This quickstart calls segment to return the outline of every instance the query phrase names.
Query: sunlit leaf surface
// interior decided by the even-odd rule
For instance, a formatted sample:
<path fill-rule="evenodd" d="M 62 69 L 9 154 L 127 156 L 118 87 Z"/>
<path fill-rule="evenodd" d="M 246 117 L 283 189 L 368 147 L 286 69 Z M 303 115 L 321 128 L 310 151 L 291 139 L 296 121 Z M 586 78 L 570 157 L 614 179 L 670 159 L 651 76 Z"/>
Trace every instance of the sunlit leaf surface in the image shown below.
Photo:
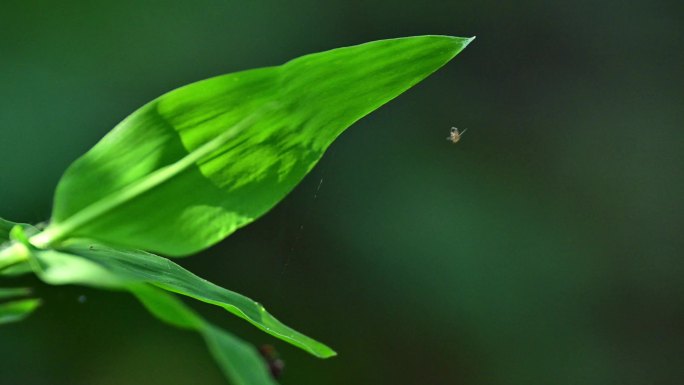
<path fill-rule="evenodd" d="M 283 65 L 229 74 L 191 84 L 163 95 L 134 112 L 66 171 L 57 188 L 51 227 L 31 241 L 38 246 L 45 246 L 70 237 L 84 237 L 124 246 L 176 256 L 187 255 L 210 246 L 265 213 L 286 195 L 313 167 L 336 137 L 353 123 L 405 91 L 448 62 L 472 40 L 443 36 L 421 36 L 380 41 L 304 56 Z"/>
<path fill-rule="evenodd" d="M 40 231 L 35 227 L 27 224 L 16 223 L 0 218 L 0 276 L 18 276 L 33 272 L 22 254 L 22 249 L 18 248 L 17 245 L 12 243 L 12 234 L 18 232 L 12 228 L 19 227 L 21 235 L 25 238 Z"/>

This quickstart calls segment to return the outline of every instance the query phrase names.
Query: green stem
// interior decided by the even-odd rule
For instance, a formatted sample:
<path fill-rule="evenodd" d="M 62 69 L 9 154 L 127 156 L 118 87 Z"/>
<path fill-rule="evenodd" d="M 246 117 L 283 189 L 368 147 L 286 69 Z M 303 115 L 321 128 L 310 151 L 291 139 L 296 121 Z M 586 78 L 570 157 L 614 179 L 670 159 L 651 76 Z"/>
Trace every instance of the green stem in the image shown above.
<path fill-rule="evenodd" d="M 20 263 L 29 259 L 29 251 L 26 246 L 20 243 L 15 243 L 10 246 L 0 250 L 0 270 L 11 266 Z"/>

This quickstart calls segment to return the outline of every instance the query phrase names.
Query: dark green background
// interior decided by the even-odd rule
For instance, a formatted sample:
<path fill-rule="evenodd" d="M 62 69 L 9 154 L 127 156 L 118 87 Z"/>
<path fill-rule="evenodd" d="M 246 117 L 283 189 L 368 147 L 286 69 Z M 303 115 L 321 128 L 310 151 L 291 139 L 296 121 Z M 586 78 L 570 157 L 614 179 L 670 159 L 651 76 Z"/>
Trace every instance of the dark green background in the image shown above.
<path fill-rule="evenodd" d="M 680 384 L 684 375 L 684 204 L 684 139 L 683 2 L 674 1 L 331 1 L 267 2 L 203 1 L 4 1 L 0 5 L 0 215 L 10 220 L 35 222 L 49 218 L 52 192 L 63 170 L 129 113 L 161 93 L 190 82 L 233 71 L 282 63 L 299 55 L 384 38 L 424 34 L 477 35 L 477 40 L 441 71 L 360 122 L 341 137 L 302 184 L 269 214 L 206 252 L 180 262 L 205 278 L 261 301 L 284 322 L 335 347 L 340 356 L 323 362 L 273 339 L 224 312 L 205 306 L 196 307 L 211 319 L 255 344 L 274 343 L 288 365 L 282 384 L 484 384 Z M 33 280 L 3 284 L 31 283 L 45 299 L 44 307 L 25 322 L 0 328 L 0 383 L 61 385 L 224 384 L 223 379 L 197 336 L 159 324 L 129 296 L 72 287 L 48 288 Z M 470 129 L 457 146 L 445 141 L 450 126 Z"/>

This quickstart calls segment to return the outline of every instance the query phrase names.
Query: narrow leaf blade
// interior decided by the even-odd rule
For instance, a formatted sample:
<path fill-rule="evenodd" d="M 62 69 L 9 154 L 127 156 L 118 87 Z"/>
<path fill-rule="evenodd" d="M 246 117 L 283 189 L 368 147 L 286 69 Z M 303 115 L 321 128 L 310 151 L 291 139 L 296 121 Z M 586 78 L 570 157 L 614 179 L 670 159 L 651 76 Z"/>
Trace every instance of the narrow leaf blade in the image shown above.
<path fill-rule="evenodd" d="M 40 305 L 41 301 L 38 299 L 26 299 L 22 300 L 18 300 L 0 304 L 0 325 L 20 321 L 27 317 Z"/>
<path fill-rule="evenodd" d="M 0 300 L 1 300 L 14 297 L 26 296 L 32 293 L 30 288 L 0 288 Z"/>
<path fill-rule="evenodd" d="M 229 333 L 207 322 L 172 295 L 148 285 L 140 286 L 132 286 L 131 290 L 149 311 L 159 319 L 174 326 L 199 332 L 203 337 L 211 353 L 226 377 L 231 380 L 233 385 L 277 385 L 271 377 L 264 361 L 254 347 Z"/>
<path fill-rule="evenodd" d="M 39 232 L 37 228 L 27 224 L 17 223 L 0 218 L 0 276 L 18 276 L 32 272 L 27 262 L 26 247 L 21 242 L 27 242 L 28 236 L 33 235 Z M 22 239 L 16 239 L 17 236 Z"/>
<path fill-rule="evenodd" d="M 80 284 L 108 288 L 125 288 L 132 284 L 147 283 L 169 291 L 190 297 L 203 302 L 219 306 L 245 320 L 265 332 L 292 344 L 320 358 L 327 358 L 336 354 L 331 348 L 286 326 L 265 310 L 262 305 L 242 295 L 220 287 L 195 275 L 168 259 L 146 252 L 116 249 L 97 244 L 74 243 L 59 251 L 51 250 L 34 250 L 33 255 L 34 271 L 46 282 L 52 284 Z"/>

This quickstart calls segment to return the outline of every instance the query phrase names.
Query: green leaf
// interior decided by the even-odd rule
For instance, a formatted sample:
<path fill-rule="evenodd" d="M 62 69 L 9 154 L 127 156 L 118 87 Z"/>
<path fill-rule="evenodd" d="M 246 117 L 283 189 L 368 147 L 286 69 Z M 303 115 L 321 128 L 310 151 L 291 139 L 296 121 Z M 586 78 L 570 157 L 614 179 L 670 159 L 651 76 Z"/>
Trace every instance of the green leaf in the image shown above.
<path fill-rule="evenodd" d="M 176 256 L 188 255 L 212 245 L 265 213 L 284 197 L 313 167 L 336 137 L 356 121 L 402 93 L 448 62 L 473 39 L 445 36 L 421 36 L 380 41 L 304 56 L 283 65 L 229 74 L 191 84 L 168 93 L 152 101 L 129 116 L 87 153 L 70 166 L 60 181 L 56 192 L 52 222 L 46 231 L 32 239 L 33 244 L 43 248 L 68 238 L 83 237 L 118 245 Z"/>
<path fill-rule="evenodd" d="M 23 300 L 19 300 L 0 304 L 0 324 L 3 324 L 20 321 L 24 319 L 34 311 L 41 303 L 39 299 L 27 299 Z"/>
<path fill-rule="evenodd" d="M 131 290 L 151 313 L 163 321 L 180 328 L 193 330 L 199 332 L 203 337 L 210 351 L 226 377 L 235 385 L 273 385 L 277 384 L 271 377 L 266 364 L 255 348 L 227 332 L 207 322 L 172 295 L 148 285 L 131 286 Z"/>
<path fill-rule="evenodd" d="M 4 219 L 0 217 L 0 244 L 7 242 L 12 240 L 12 229 L 17 226 L 23 229 L 25 233 L 29 236 L 33 235 L 39 232 L 38 228 L 29 224 L 12 222 Z"/>
<path fill-rule="evenodd" d="M 1 244 L 10 240 L 9 234 L 11 230 L 16 224 L 16 223 L 8 221 L 2 218 L 0 218 L 0 244 Z"/>
<path fill-rule="evenodd" d="M 195 275 L 168 259 L 142 251 L 120 250 L 97 244 L 74 241 L 59 251 L 53 250 L 32 250 L 34 269 L 41 279 L 50 284 L 80 284 L 103 288 L 126 288 L 132 284 L 146 283 L 211 304 L 222 307 L 228 311 L 244 319 L 263 331 L 292 344 L 318 357 L 325 358 L 335 355 L 334 351 L 325 345 L 310 338 L 283 324 L 265 310 L 262 305 L 242 295 L 220 287 Z"/>
<path fill-rule="evenodd" d="M 1 300 L 13 297 L 25 296 L 31 294 L 31 289 L 29 288 L 0 288 L 0 300 Z"/>
<path fill-rule="evenodd" d="M 16 276 L 25 274 L 31 271 L 28 261 L 28 237 L 39 232 L 37 228 L 30 225 L 11 222 L 0 218 L 0 276 Z"/>
<path fill-rule="evenodd" d="M 22 261 L 14 264 L 10 266 L 1 268 L 0 271 L 0 276 L 15 277 L 28 274 L 33 272 L 29 262 L 27 261 Z"/>
<path fill-rule="evenodd" d="M 0 325 L 13 322 L 21 321 L 33 312 L 41 303 L 39 299 L 23 299 L 0 303 Z M 30 294 L 31 290 L 27 288 L 0 288 L 0 300 L 16 297 L 25 296 Z"/>

